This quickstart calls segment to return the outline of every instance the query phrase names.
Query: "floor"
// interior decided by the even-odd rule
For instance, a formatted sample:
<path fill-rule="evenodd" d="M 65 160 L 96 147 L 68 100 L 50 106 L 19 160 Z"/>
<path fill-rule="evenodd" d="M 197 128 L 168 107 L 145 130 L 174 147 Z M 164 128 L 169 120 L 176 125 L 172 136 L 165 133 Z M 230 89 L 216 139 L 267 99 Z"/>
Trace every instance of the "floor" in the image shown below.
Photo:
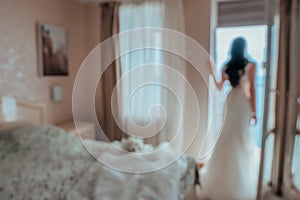
<path fill-rule="evenodd" d="M 187 195 L 184 200 L 208 200 L 204 198 L 201 198 L 199 194 L 200 192 L 199 193 L 200 187 L 198 186 L 193 186 L 190 191 Z M 267 194 L 265 195 L 263 200 L 284 200 L 272 194 Z"/>
<path fill-rule="evenodd" d="M 205 200 L 201 198 L 199 194 L 199 189 L 201 188 L 197 185 L 198 186 L 192 186 L 191 190 L 190 191 L 187 195 L 184 200 Z"/>

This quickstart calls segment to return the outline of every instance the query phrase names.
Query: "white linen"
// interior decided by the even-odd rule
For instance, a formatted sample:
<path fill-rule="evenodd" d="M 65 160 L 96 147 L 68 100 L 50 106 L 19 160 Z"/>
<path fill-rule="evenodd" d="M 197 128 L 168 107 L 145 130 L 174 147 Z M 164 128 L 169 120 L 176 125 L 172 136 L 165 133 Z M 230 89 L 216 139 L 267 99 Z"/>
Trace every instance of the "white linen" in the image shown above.
<path fill-rule="evenodd" d="M 145 199 L 149 200 L 154 199 L 182 199 L 193 182 L 193 163 L 185 156 L 183 156 L 171 165 L 165 168 L 154 172 L 143 174 L 135 174 L 123 173 L 105 166 L 90 155 L 79 139 L 72 135 L 68 134 L 61 129 L 51 126 L 39 126 L 35 127 L 28 127 L 20 129 L 0 135 L 0 199 L 53 199 L 88 200 L 125 199 L 123 200 Z M 117 162 L 121 165 L 129 167 L 134 165 L 141 167 L 157 163 L 159 164 L 160 160 L 168 155 L 160 155 L 151 161 L 143 160 L 130 160 L 130 154 L 125 154 L 121 155 L 119 151 L 113 148 L 111 144 L 95 141 L 85 140 L 85 142 L 98 157 L 105 156 L 111 157 L 111 162 Z"/>

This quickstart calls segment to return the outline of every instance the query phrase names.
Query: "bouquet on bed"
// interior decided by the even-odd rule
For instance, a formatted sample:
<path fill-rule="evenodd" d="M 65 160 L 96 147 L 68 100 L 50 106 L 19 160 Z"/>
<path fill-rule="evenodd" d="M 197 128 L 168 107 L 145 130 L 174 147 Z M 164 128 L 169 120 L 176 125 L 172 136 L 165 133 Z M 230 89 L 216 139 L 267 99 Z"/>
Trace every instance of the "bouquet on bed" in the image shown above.
<path fill-rule="evenodd" d="M 127 138 L 122 138 L 121 141 L 121 146 L 123 150 L 130 152 L 148 152 L 153 150 L 153 146 L 149 144 L 144 144 L 144 143 L 143 139 L 137 137 L 133 137 L 131 136 Z"/>

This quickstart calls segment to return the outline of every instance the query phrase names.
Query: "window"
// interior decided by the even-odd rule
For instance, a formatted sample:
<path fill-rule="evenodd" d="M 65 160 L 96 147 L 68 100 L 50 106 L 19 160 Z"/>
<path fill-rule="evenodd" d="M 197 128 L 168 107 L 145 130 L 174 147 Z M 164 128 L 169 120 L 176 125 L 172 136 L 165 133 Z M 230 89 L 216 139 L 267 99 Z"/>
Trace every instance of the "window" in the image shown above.
<path fill-rule="evenodd" d="M 121 87 L 121 104 L 123 116 L 123 119 L 128 120 L 128 115 L 138 124 L 143 126 L 151 122 L 148 113 L 153 105 L 161 105 L 161 86 L 158 85 L 162 78 L 162 72 L 158 66 L 163 63 L 163 55 L 161 50 L 155 49 L 141 49 L 122 55 L 122 52 L 126 52 L 126 49 L 130 48 L 136 41 L 143 42 L 155 42 L 158 47 L 162 47 L 162 34 L 158 32 L 155 34 L 144 35 L 140 34 L 132 34 L 126 40 L 120 39 L 121 64 L 122 78 L 126 77 Z M 120 8 L 119 12 L 120 20 L 120 32 L 126 31 L 138 28 L 151 27 L 162 27 L 164 16 L 163 5 L 159 2 L 146 2 L 139 4 L 123 4 Z M 149 84 L 136 88 L 144 80 L 148 77 L 151 76 L 152 81 L 157 84 Z M 138 70 L 139 67 L 147 68 L 147 70 Z M 155 116 L 159 117 L 161 113 L 155 113 Z"/>

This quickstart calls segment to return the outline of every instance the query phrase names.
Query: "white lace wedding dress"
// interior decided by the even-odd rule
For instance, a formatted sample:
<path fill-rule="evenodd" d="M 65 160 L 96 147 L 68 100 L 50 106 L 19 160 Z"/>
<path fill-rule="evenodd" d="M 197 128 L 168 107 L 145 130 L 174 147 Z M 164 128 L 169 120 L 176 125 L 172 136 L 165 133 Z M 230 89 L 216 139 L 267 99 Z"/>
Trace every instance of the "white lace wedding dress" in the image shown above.
<path fill-rule="evenodd" d="M 219 139 L 209 160 L 200 174 L 200 180 L 202 187 L 201 196 L 211 200 L 250 200 L 255 199 L 258 175 L 258 157 L 255 151 L 255 147 L 249 133 L 251 113 L 250 104 L 248 99 L 249 95 L 250 84 L 248 76 L 248 68 L 246 67 L 245 73 L 241 78 L 239 86 L 232 89 L 227 98 L 226 101 L 224 113 L 224 124 Z"/>

